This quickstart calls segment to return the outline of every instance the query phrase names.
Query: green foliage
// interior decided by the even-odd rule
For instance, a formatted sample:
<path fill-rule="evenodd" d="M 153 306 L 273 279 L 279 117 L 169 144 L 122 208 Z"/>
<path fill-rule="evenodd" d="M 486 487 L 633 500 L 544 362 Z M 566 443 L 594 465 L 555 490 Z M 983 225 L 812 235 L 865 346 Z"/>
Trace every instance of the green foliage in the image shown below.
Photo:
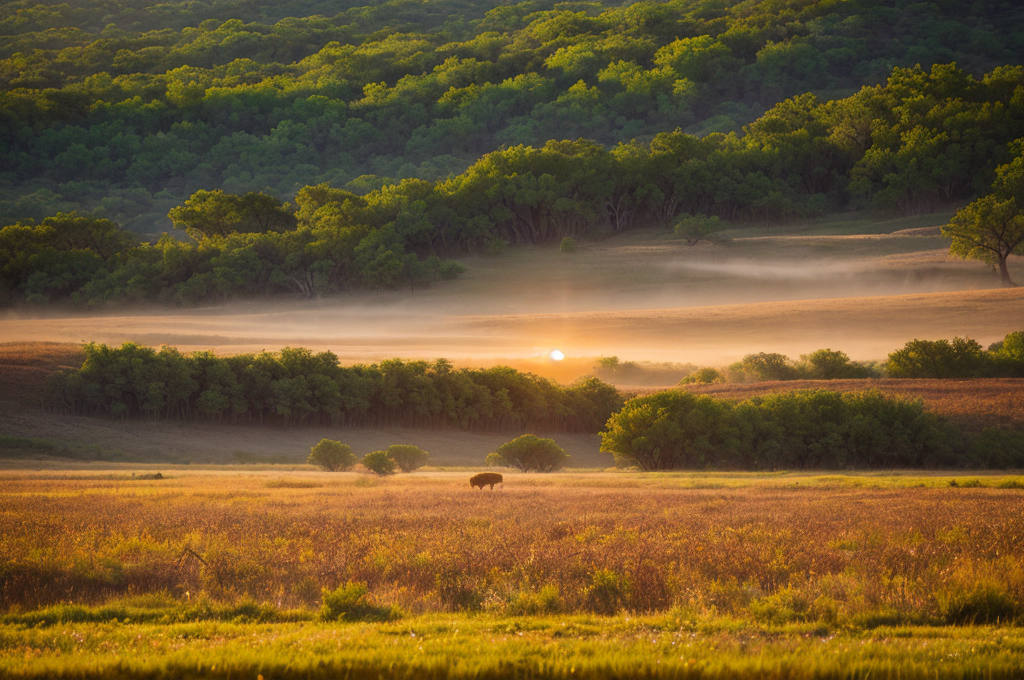
<path fill-rule="evenodd" d="M 817 350 L 807 355 L 802 355 L 800 365 L 798 370 L 802 377 L 817 380 L 850 379 L 857 379 L 873 377 L 873 372 L 869 367 L 851 361 L 848 355 L 841 351 L 837 351 L 825 348 Z"/>
<path fill-rule="evenodd" d="M 394 607 L 383 606 L 372 603 L 366 584 L 351 581 L 333 590 L 326 588 L 322 589 L 322 604 L 320 614 L 321 620 L 333 622 L 338 621 L 390 621 L 401 617 L 400 613 Z"/>
<path fill-rule="evenodd" d="M 551 472 L 564 466 L 569 457 L 552 439 L 540 438 L 530 434 L 526 434 L 505 443 L 498 448 L 497 453 L 509 466 L 517 468 L 525 472 L 533 471 L 544 472 Z"/>
<path fill-rule="evenodd" d="M 1007 258 L 1013 254 L 1024 254 L 1024 213 L 1014 199 L 1000 200 L 996 195 L 987 195 L 959 210 L 950 222 L 942 227 L 942 235 L 951 239 L 950 254 L 962 258 L 979 260 L 997 267 L 1002 283 L 1007 286 L 1014 286 L 1007 267 Z"/>
<path fill-rule="evenodd" d="M 502 455 L 496 452 L 490 452 L 485 459 L 485 464 L 489 467 L 508 467 L 509 465 Z"/>
<path fill-rule="evenodd" d="M 684 240 L 691 248 L 701 241 L 710 240 L 712 236 L 723 228 L 721 221 L 717 216 L 709 216 L 702 214 L 692 215 L 685 213 L 678 216 L 673 223 L 674 233 Z"/>
<path fill-rule="evenodd" d="M 985 429 L 970 441 L 969 458 L 973 466 L 983 469 L 1003 469 L 1024 468 L 1024 433 L 1006 429 L 990 427 Z"/>
<path fill-rule="evenodd" d="M 317 444 L 312 447 L 307 462 L 329 471 L 347 470 L 352 468 L 359 461 L 350 446 L 337 441 L 324 438 Z"/>
<path fill-rule="evenodd" d="M 679 383 L 680 385 L 689 384 L 710 384 L 723 381 L 723 375 L 717 370 L 710 367 L 702 367 L 687 376 Z"/>
<path fill-rule="evenodd" d="M 634 398 L 610 418 L 602 437 L 602 450 L 631 461 L 643 470 L 694 469 L 709 467 L 759 470 L 797 468 L 888 468 L 932 466 L 955 463 L 949 432 L 939 418 L 924 411 L 922 402 L 887 396 L 875 391 L 840 393 L 821 390 L 785 392 L 754 397 L 738 404 L 678 390 Z"/>
<path fill-rule="evenodd" d="M 591 583 L 586 589 L 584 594 L 587 608 L 594 612 L 606 615 L 611 615 L 623 608 L 629 597 L 631 586 L 629 579 L 609 569 L 598 569 L 591 575 Z"/>
<path fill-rule="evenodd" d="M 934 341 L 920 340 L 912 340 L 901 349 L 890 354 L 885 369 L 888 376 L 896 378 L 935 378 L 940 379 L 981 377 L 990 373 L 991 359 L 985 352 L 981 345 L 972 339 L 957 337 L 953 341 L 943 340 Z"/>
<path fill-rule="evenodd" d="M 563 238 L 560 244 L 560 252 L 565 253 L 572 253 L 576 252 L 578 246 L 576 240 L 571 237 L 567 237 Z"/>
<path fill-rule="evenodd" d="M 1018 605 L 1012 594 L 1008 593 L 1004 584 L 987 580 L 950 588 L 939 596 L 940 613 L 948 624 L 970 625 L 1008 623 L 1014 620 L 1018 612 Z"/>
<path fill-rule="evenodd" d="M 428 461 L 429 457 L 429 453 L 418 447 L 413 445 L 390 445 L 386 451 L 387 455 L 393 459 L 400 469 L 404 472 L 411 472 L 425 465 Z"/>
<path fill-rule="evenodd" d="M 168 214 L 175 227 L 183 229 L 196 240 L 213 236 L 226 236 L 233 233 L 262 233 L 270 231 L 281 232 L 295 229 L 297 220 L 280 201 L 264 193 L 251 192 L 241 196 L 226 194 L 220 190 L 210 191 L 199 190 L 180 206 L 173 208 Z"/>
<path fill-rule="evenodd" d="M 737 380 L 747 382 L 791 380 L 796 379 L 800 376 L 798 369 L 788 357 L 777 353 L 761 353 L 747 355 L 739 362 L 729 367 L 729 371 Z"/>
<path fill-rule="evenodd" d="M 288 71 L 248 62 L 184 67 L 136 79 L 96 74 L 64 90 L 0 90 L 0 113 L 12 122 L 2 155 L 36 198 L 11 202 L 10 216 L 46 215 L 78 202 L 137 231 L 139 221 L 164 211 L 200 240 L 187 245 L 170 238 L 99 254 L 78 248 L 23 259 L 19 240 L 38 241 L 27 218 L 0 246 L 1 288 L 10 301 L 95 305 L 144 301 L 181 304 L 288 293 L 309 297 L 354 288 L 411 288 L 458 276 L 462 267 L 440 257 L 525 243 L 556 243 L 595 230 L 619 231 L 646 225 L 673 226 L 692 244 L 709 237 L 723 219 L 785 220 L 873 202 L 911 212 L 931 210 L 941 202 L 967 199 L 992 186 L 995 193 L 964 209 L 946 229 L 956 254 L 989 258 L 994 265 L 1020 245 L 1016 238 L 1024 172 L 1016 139 L 1024 138 L 1024 113 L 1016 93 L 1024 84 L 1024 67 L 998 67 L 979 79 L 952 65 L 893 69 L 886 84 L 864 88 L 847 98 L 824 103 L 809 93 L 781 101 L 737 134 L 688 134 L 674 127 L 738 82 L 755 82 L 758 93 L 773 102 L 800 83 L 820 89 L 839 76 L 827 75 L 844 48 L 820 49 L 803 33 L 769 39 L 760 24 L 748 34 L 710 32 L 687 38 L 612 33 L 626 9 L 610 9 L 584 22 L 604 38 L 554 27 L 577 16 L 559 9 L 508 29 L 527 41 L 519 44 L 491 35 L 437 45 L 434 35 L 367 36 L 368 45 L 329 44 Z M 752 119 L 746 104 L 710 107 L 702 132 Z M 295 212 L 262 189 L 295 194 Z M 186 197 L 164 187 L 208 187 Z M 701 15 L 684 24 L 687 32 L 709 20 Z M 746 75 L 736 81 L 722 76 L 737 67 Z M 603 40 L 635 43 L 632 53 Z M 451 156 L 453 140 L 465 146 L 459 157 Z M 550 37 L 536 46 L 534 31 Z M 68 202 L 56 190 L 81 198 Z M 672 24 L 682 11 L 661 18 Z"/>
<path fill-rule="evenodd" d="M 506 615 L 515 616 L 536 616 L 548 614 L 555 614 L 563 610 L 563 606 L 558 587 L 552 584 L 547 584 L 535 592 L 519 592 L 507 602 L 503 610 Z"/>
<path fill-rule="evenodd" d="M 80 370 L 55 373 L 48 386 L 49 405 L 69 413 L 135 418 L 153 418 L 312 425 L 323 424 L 372 426 L 451 427 L 468 430 L 504 431 L 533 427 L 572 432 L 596 432 L 624 400 L 616 389 L 592 377 L 565 388 L 546 379 L 502 366 L 486 369 L 454 369 L 445 359 L 434 362 L 389 360 L 377 364 L 342 367 L 334 354 L 287 347 L 278 354 L 264 353 L 219 357 L 207 351 L 185 355 L 167 346 L 158 351 L 129 342 L 117 348 L 89 342 L 84 348 L 86 358 Z"/>
<path fill-rule="evenodd" d="M 698 396 L 683 391 L 673 390 L 637 397 L 626 402 L 622 409 L 611 417 L 602 433 L 602 451 L 612 453 L 631 461 L 643 470 L 659 470 L 679 468 L 701 468 L 718 464 L 729 464 L 737 447 L 738 432 L 730 419 L 731 404 L 706 396 Z"/>
<path fill-rule="evenodd" d="M 377 450 L 366 454 L 361 461 L 365 468 L 381 476 L 393 474 L 397 465 L 395 459 L 391 457 L 387 451 Z"/>

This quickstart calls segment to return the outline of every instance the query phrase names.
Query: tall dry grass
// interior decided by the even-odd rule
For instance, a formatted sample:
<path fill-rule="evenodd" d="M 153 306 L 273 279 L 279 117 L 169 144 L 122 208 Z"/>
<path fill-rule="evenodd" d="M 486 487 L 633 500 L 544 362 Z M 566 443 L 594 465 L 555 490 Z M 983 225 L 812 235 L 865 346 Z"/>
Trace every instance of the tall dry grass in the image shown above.
<path fill-rule="evenodd" d="M 883 622 L 1004 620 L 1024 613 L 1024 493 L 1018 488 L 849 488 L 839 478 L 810 486 L 754 483 L 741 488 L 664 489 L 658 476 L 588 475 L 551 477 L 511 476 L 502 490 L 479 492 L 460 477 L 413 475 L 382 480 L 355 474 L 298 474 L 288 477 L 210 473 L 151 480 L 12 475 L 3 478 L 0 499 L 0 604 L 5 608 L 30 608 L 61 601 L 92 603 L 124 595 L 166 592 L 178 598 L 252 599 L 280 606 L 317 606 L 323 587 L 334 588 L 349 581 L 365 582 L 377 601 L 413 612 L 480 608 L 509 613 L 556 611 L 658 611 L 676 607 L 700 613 L 750 616 L 769 621 L 809 620 Z"/>

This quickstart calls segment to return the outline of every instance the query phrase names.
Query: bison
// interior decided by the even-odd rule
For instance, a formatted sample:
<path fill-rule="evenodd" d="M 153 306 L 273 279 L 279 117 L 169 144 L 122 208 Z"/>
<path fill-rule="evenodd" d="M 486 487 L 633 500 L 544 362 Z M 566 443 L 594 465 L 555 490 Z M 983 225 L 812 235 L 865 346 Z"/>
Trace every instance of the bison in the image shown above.
<path fill-rule="evenodd" d="M 480 473 L 471 477 L 470 481 L 471 487 L 483 489 L 484 486 L 489 486 L 493 490 L 495 484 L 499 484 L 503 483 L 503 478 L 501 474 L 488 472 L 484 473 Z"/>

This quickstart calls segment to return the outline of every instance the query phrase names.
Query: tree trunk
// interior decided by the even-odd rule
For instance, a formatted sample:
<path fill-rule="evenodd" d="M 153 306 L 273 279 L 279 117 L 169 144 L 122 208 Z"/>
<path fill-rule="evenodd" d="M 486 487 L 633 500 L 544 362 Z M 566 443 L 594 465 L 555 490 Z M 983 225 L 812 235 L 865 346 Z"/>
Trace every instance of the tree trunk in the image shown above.
<path fill-rule="evenodd" d="M 1000 254 L 999 257 L 999 270 L 1002 283 L 1004 287 L 1016 287 L 1016 285 L 1010 278 L 1007 265 L 1007 258 L 1008 256 Z"/>

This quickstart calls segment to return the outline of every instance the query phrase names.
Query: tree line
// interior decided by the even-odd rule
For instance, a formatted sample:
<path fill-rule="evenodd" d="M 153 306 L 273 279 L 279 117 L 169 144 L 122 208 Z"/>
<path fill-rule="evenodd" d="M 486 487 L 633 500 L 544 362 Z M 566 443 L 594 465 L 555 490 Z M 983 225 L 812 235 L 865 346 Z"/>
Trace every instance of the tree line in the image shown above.
<path fill-rule="evenodd" d="M 279 353 L 242 354 L 219 358 L 211 352 L 182 353 L 168 346 L 157 350 L 128 342 L 116 348 L 90 342 L 84 346 L 85 360 L 79 369 L 54 373 L 47 388 L 50 407 L 66 413 L 134 418 L 213 421 L 219 423 L 261 423 L 293 425 L 394 426 L 502 431 L 516 431 L 526 428 L 566 432 L 596 432 L 625 401 L 617 389 L 594 378 L 587 378 L 565 387 L 546 379 L 503 366 L 486 369 L 456 369 L 443 358 L 434 362 L 390 360 L 371 365 L 341 366 L 335 354 L 288 347 Z"/>
<path fill-rule="evenodd" d="M 1024 7 L 1008 0 L 977 3 L 870 0 L 642 1 L 620 7 L 594 2 L 469 3 L 462 0 L 328 3 L 323 0 L 249 3 L 97 0 L 72 4 L 19 0 L 0 6 L 0 224 L 84 208 L 143 234 L 166 230 L 165 212 L 200 188 L 292 196 L 300 187 L 326 182 L 361 192 L 407 177 L 434 181 L 461 172 L 481 155 L 504 146 L 542 146 L 546 140 L 588 138 L 608 147 L 680 127 L 697 135 L 736 132 L 785 98 L 812 91 L 829 100 L 884 81 L 894 69 L 955 63 L 972 75 L 1024 61 Z M 857 99 L 861 115 L 884 113 L 885 124 L 860 123 L 835 135 L 843 150 L 873 148 L 864 185 L 883 184 L 879 200 L 913 210 L 928 207 L 932 189 L 898 179 L 917 158 L 950 147 L 969 149 L 1005 116 L 1010 97 L 982 106 L 975 93 L 963 98 L 952 89 L 953 108 L 910 99 L 898 112 L 884 111 L 869 97 Z M 941 168 L 952 160 L 931 162 L 925 172 L 946 175 L 940 191 L 958 194 L 965 188 Z M 807 181 L 827 185 L 833 170 L 827 163 Z M 928 122 L 905 127 L 908 115 L 930 114 Z"/>
<path fill-rule="evenodd" d="M 950 65 L 930 69 L 898 69 L 884 86 L 866 88 L 850 98 L 821 103 L 811 94 L 784 101 L 746 128 L 744 136 L 715 134 L 699 137 L 676 131 L 608 148 L 592 140 L 550 141 L 539 147 L 520 145 L 486 154 L 461 174 L 435 182 L 409 178 L 362 194 L 325 183 L 301 188 L 290 205 L 259 191 L 233 195 L 220 190 L 200 190 L 168 213 L 174 224 L 192 237 L 188 242 L 166 236 L 153 244 L 144 243 L 109 220 L 72 213 L 11 225 L 0 230 L 0 301 L 68 301 L 83 305 L 147 300 L 188 303 L 291 292 L 307 297 L 354 287 L 411 287 L 459 275 L 462 266 L 441 259 L 472 251 L 496 251 L 509 244 L 556 242 L 597 230 L 621 231 L 650 224 L 672 227 L 691 245 L 718 227 L 718 219 L 781 219 L 818 214 L 865 199 L 908 211 L 927 210 L 944 201 L 986 194 L 963 210 L 944 229 L 954 254 L 989 261 L 1010 284 L 1006 258 L 1024 248 L 1024 141 L 1024 113 L 1024 67 L 1000 68 L 979 80 Z"/>
<path fill-rule="evenodd" d="M 991 428 L 969 440 L 939 416 L 926 411 L 922 401 L 870 391 L 842 393 L 819 389 L 759 395 L 738 403 L 675 389 L 632 399 L 609 420 L 602 434 L 602 450 L 614 454 L 618 464 L 649 470 L 716 468 L 754 470 L 790 469 L 981 468 L 1018 468 L 1024 465 L 1024 435 Z"/>

